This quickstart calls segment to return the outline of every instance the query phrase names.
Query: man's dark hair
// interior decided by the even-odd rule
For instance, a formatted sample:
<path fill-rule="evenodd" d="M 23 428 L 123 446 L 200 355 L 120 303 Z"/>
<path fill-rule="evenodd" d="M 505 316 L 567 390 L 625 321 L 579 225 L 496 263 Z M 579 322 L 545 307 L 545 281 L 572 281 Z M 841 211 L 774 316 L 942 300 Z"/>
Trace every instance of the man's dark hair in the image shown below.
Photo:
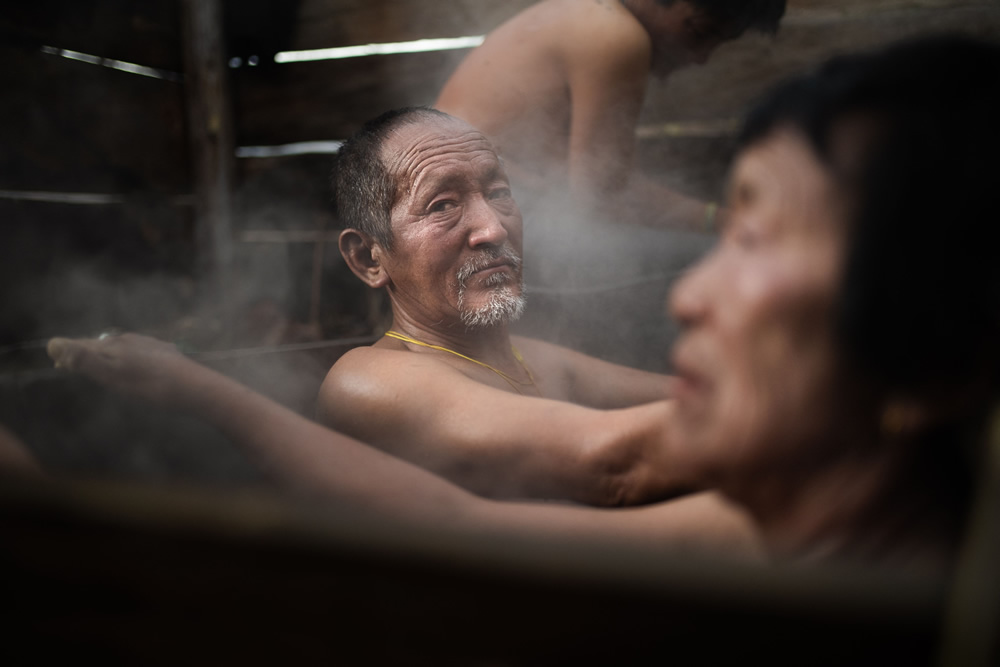
<path fill-rule="evenodd" d="M 368 235 L 389 251 L 392 246 L 391 210 L 397 193 L 397 185 L 382 156 L 384 142 L 395 129 L 431 118 L 452 118 L 446 113 L 427 107 L 406 107 L 388 111 L 369 121 L 341 146 L 336 156 L 331 180 L 336 216 L 343 227 L 355 228 Z"/>
<path fill-rule="evenodd" d="M 776 33 L 786 5 L 785 0 L 686 0 L 732 35 L 737 36 L 748 30 L 755 30 L 763 33 L 772 34 Z M 679 0 L 660 0 L 663 5 L 672 4 Z"/>

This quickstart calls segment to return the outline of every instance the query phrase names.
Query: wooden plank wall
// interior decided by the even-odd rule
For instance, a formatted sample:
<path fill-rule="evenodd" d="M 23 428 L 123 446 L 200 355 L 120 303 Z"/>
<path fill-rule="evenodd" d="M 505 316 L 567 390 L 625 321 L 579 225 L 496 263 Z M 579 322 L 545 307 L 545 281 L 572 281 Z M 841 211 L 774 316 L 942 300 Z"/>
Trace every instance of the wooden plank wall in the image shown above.
<path fill-rule="evenodd" d="M 0 16 L 0 84 L 5 92 L 0 117 L 0 190 L 16 193 L 0 198 L 0 298 L 5 306 L 0 321 L 0 345 L 58 333 L 88 333 L 115 322 L 139 327 L 175 315 L 184 308 L 182 284 L 164 285 L 162 310 L 141 307 L 149 295 L 131 294 L 121 288 L 125 278 L 148 275 L 152 271 L 184 271 L 190 261 L 191 212 L 186 199 L 190 189 L 182 86 L 177 81 L 136 75 L 43 52 L 42 47 L 54 47 L 165 69 L 169 75 L 180 70 L 179 26 L 173 1 L 103 0 L 96 2 L 40 1 L 8 5 Z M 109 203 L 83 205 L 40 201 L 23 193 L 76 193 L 104 195 Z"/>
<path fill-rule="evenodd" d="M 678 71 L 666 81 L 651 84 L 641 119 L 645 137 L 640 145 L 643 167 L 679 188 L 701 197 L 719 197 L 731 149 L 731 133 L 746 108 L 767 87 L 788 76 L 805 70 L 836 54 L 874 48 L 898 39 L 939 31 L 957 32 L 1000 40 L 1000 4 L 989 0 L 789 0 L 787 13 L 775 38 L 751 33 L 736 41 L 721 46 L 706 65 Z"/>
<path fill-rule="evenodd" d="M 0 71 L 6 101 L 0 108 L 0 133 L 7 148 L 0 156 L 1 187 L 7 189 L 171 195 L 189 193 L 182 88 L 177 82 L 135 75 L 43 53 L 40 47 L 49 46 L 180 72 L 177 15 L 170 0 L 143 2 L 125 0 L 73 3 L 46 0 L 17 4 L 0 17 L 0 48 L 5 65 Z"/>

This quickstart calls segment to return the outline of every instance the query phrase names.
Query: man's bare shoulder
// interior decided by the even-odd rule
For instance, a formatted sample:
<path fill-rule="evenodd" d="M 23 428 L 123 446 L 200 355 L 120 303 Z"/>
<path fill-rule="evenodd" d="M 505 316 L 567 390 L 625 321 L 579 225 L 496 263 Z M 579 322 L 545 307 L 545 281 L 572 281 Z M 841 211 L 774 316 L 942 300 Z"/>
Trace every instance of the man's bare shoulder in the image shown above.
<path fill-rule="evenodd" d="M 418 371 L 424 380 L 439 374 L 450 377 L 462 375 L 450 366 L 428 355 L 418 354 L 408 350 L 374 345 L 355 348 L 342 355 L 329 371 L 322 385 L 347 393 L 368 393 L 392 387 L 389 382 L 413 377 L 413 372 Z"/>
<path fill-rule="evenodd" d="M 534 26 L 541 22 L 545 23 L 560 24 L 574 28 L 581 28 L 593 26 L 601 26 L 613 30 L 641 26 L 630 10 L 625 7 L 619 0 L 543 0 L 520 13 L 509 22 L 526 24 L 530 21 Z"/>
<path fill-rule="evenodd" d="M 516 45 L 519 49 L 532 46 L 546 46 L 548 50 L 561 51 L 560 44 L 565 48 L 579 48 L 597 39 L 605 45 L 648 45 L 649 34 L 634 15 L 617 0 L 543 0 L 516 15 L 491 33 L 485 45 L 487 49 L 501 53 L 508 47 Z"/>
<path fill-rule="evenodd" d="M 434 386 L 447 381 L 451 385 L 464 379 L 463 375 L 448 365 L 426 355 L 376 345 L 355 348 L 342 355 L 329 371 L 321 386 L 317 401 L 317 415 L 320 421 L 328 425 L 340 427 L 346 415 L 369 413 L 375 414 L 398 401 L 401 393 L 410 393 L 418 385 L 424 393 L 432 390 Z"/>
<path fill-rule="evenodd" d="M 554 4 L 550 14 L 559 16 L 546 31 L 545 41 L 553 59 L 560 64 L 564 76 L 571 87 L 581 85 L 604 87 L 618 84 L 620 79 L 629 82 L 642 82 L 638 89 L 643 90 L 649 73 L 652 54 L 652 40 L 647 30 L 634 15 L 617 0 L 548 0 Z"/>
<path fill-rule="evenodd" d="M 545 28 L 551 28 L 561 42 L 578 48 L 584 45 L 580 41 L 590 42 L 597 41 L 606 46 L 624 47 L 638 45 L 649 45 L 649 34 L 636 17 L 617 0 L 546 0 L 538 8 L 545 11 L 538 14 L 545 19 L 544 24 Z M 525 21 L 522 29 L 537 28 Z"/>

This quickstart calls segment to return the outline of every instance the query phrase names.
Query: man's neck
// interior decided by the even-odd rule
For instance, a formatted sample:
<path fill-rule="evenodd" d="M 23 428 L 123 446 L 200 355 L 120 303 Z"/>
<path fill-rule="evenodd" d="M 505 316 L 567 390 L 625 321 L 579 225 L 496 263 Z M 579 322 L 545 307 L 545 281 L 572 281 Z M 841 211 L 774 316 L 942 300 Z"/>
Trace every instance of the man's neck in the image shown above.
<path fill-rule="evenodd" d="M 504 368 L 517 369 L 517 362 L 512 352 L 509 330 L 506 324 L 471 329 L 459 322 L 431 326 L 420 323 L 397 312 L 394 315 L 391 330 L 425 344 L 439 346 L 456 353 L 470 357 L 478 361 Z"/>

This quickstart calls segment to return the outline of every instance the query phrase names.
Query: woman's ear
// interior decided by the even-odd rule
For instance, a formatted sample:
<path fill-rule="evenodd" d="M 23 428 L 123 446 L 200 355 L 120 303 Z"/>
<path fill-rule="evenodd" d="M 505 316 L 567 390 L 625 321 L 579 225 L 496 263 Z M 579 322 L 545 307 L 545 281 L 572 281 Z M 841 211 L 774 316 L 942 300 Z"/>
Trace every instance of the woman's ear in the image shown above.
<path fill-rule="evenodd" d="M 354 274 L 370 287 L 375 288 L 383 287 L 388 283 L 390 278 L 380 260 L 384 252 L 380 245 L 372 240 L 368 235 L 356 229 L 348 228 L 341 232 L 339 239 L 339 249 L 347 264 Z"/>

